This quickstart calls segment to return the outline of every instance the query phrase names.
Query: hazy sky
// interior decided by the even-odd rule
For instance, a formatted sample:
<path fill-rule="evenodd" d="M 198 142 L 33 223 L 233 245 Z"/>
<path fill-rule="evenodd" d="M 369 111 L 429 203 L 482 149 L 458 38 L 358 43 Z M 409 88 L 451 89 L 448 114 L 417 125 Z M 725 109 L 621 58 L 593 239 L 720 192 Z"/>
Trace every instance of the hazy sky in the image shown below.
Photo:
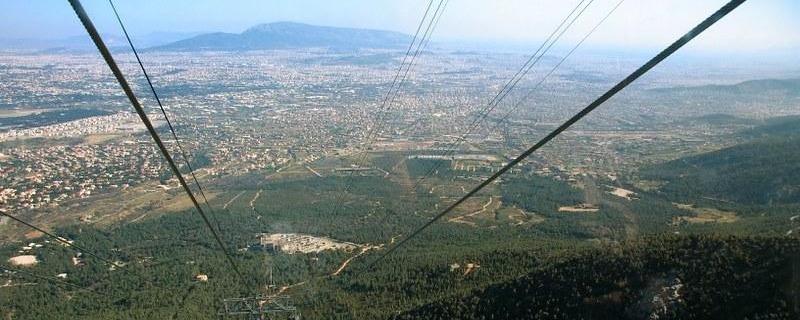
<path fill-rule="evenodd" d="M 197 31 L 216 31 L 239 32 L 255 24 L 276 21 L 293 21 L 325 25 L 382 29 L 413 33 L 428 0 L 147 0 L 117 0 L 116 4 L 133 35 L 162 31 L 192 32 Z M 450 0 L 433 40 L 492 40 L 526 42 L 542 39 L 579 0 Z M 592 44 L 630 47 L 661 47 L 717 9 L 728 0 L 626 0 L 619 9 L 591 39 Z M 800 0 L 750 0 L 692 44 L 694 50 L 754 51 L 761 49 L 800 48 Z M 1 0 L 0 38 L 55 38 L 80 35 L 84 32 L 66 0 Z M 564 40 L 578 39 L 619 0 L 595 0 L 585 15 Z M 106 0 L 83 0 L 84 5 L 103 33 L 119 33 L 119 29 L 113 22 L 110 8 Z"/>

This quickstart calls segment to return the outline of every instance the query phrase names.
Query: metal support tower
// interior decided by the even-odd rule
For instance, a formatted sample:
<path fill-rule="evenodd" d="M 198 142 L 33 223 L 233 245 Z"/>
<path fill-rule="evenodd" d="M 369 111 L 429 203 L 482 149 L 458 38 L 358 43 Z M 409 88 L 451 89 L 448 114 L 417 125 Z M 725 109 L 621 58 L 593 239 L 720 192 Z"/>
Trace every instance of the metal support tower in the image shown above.
<path fill-rule="evenodd" d="M 288 295 L 266 295 L 262 296 L 243 298 L 231 298 L 223 300 L 223 309 L 219 313 L 220 319 L 242 319 L 255 320 L 278 319 L 283 319 L 300 320 L 300 312 L 292 305 Z"/>
<path fill-rule="evenodd" d="M 269 256 L 265 254 L 265 264 L 269 265 L 268 272 L 269 283 L 265 285 L 264 290 L 265 294 L 253 297 L 223 299 L 223 308 L 218 314 L 220 319 L 236 319 L 259 320 L 285 319 L 294 320 L 300 320 L 301 316 L 297 308 L 292 305 L 290 296 L 283 294 L 274 283 L 272 265 L 268 264 Z"/>

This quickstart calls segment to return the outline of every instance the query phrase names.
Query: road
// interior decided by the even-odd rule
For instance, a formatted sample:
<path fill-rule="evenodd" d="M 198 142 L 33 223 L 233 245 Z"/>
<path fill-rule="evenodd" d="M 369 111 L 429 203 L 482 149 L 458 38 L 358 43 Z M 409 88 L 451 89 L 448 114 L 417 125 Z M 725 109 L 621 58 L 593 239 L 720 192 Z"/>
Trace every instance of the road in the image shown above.
<path fill-rule="evenodd" d="M 481 213 L 485 212 L 487 209 L 493 202 L 494 197 L 490 196 L 488 202 L 483 205 L 482 209 L 466 214 L 458 216 L 448 219 L 449 222 L 451 222 L 466 223 L 474 226 L 475 224 L 472 222 L 463 220 L 463 218 L 470 217 L 472 217 Z"/>
<path fill-rule="evenodd" d="M 309 166 L 307 165 L 303 166 L 318 177 L 324 177 L 321 174 Z"/>
<path fill-rule="evenodd" d="M 249 203 L 249 205 L 255 212 L 254 203 L 257 199 L 258 199 L 260 195 L 263 190 L 264 189 L 259 189 L 255 195 Z"/>
<path fill-rule="evenodd" d="M 241 191 L 234 197 L 224 204 L 223 208 L 222 208 L 223 210 L 227 209 L 228 206 L 245 192 L 246 191 Z"/>
<path fill-rule="evenodd" d="M 362 255 L 368 251 L 369 250 L 373 248 L 374 247 L 369 246 L 367 247 L 363 247 L 361 251 L 357 254 L 345 260 L 337 270 L 332 273 L 331 272 L 331 276 L 338 276 L 348 265 L 352 260 Z"/>

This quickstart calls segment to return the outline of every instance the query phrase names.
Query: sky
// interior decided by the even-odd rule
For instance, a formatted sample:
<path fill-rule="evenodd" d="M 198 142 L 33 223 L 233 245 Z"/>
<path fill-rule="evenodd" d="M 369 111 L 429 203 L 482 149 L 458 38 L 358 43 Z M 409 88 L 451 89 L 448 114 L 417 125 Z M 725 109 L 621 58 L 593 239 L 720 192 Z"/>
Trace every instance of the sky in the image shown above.
<path fill-rule="evenodd" d="M 157 32 L 240 32 L 253 25 L 278 21 L 293 21 L 321 25 L 391 30 L 412 34 L 429 0 L 116 0 L 116 5 L 133 36 Z M 528 43 L 543 39 L 551 31 L 579 0 L 450 0 L 433 37 L 434 41 L 493 41 L 515 43 Z M 588 45 L 634 48 L 663 47 L 723 5 L 728 0 L 625 0 L 620 7 L 590 39 Z M 704 51 L 756 52 L 767 50 L 781 50 L 800 49 L 800 0 L 750 0 L 692 43 L 690 49 Z M 86 34 L 66 0 L 2 0 L 0 4 L 0 38 L 61 38 Z M 585 14 L 564 37 L 565 41 L 576 41 L 620 0 L 594 0 Z M 115 23 L 107 0 L 82 0 L 83 4 L 103 34 L 120 34 L 119 28 Z"/>

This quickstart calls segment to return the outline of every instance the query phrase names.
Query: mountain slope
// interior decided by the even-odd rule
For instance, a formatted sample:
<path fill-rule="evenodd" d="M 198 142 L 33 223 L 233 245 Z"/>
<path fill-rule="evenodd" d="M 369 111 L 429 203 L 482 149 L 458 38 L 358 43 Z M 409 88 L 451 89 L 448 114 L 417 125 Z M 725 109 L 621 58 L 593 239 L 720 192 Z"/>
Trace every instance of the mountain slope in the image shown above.
<path fill-rule="evenodd" d="M 786 117 L 768 121 L 765 125 L 742 132 L 742 136 L 756 138 L 751 141 L 720 150 L 683 158 L 645 168 L 640 172 L 641 178 L 663 182 L 660 191 L 681 198 L 694 198 L 700 196 L 706 196 L 749 204 L 767 204 L 796 203 L 800 202 L 800 139 L 800 117 Z"/>
<path fill-rule="evenodd" d="M 741 132 L 742 136 L 749 138 L 759 138 L 763 137 L 767 138 L 772 137 L 776 138 L 783 137 L 791 138 L 791 136 L 800 136 L 800 116 L 787 116 L 783 117 L 778 117 L 765 120 L 764 123 L 752 129 Z"/>
<path fill-rule="evenodd" d="M 278 22 L 274 23 L 263 24 L 252 27 L 239 34 L 221 32 L 204 34 L 165 45 L 153 48 L 157 50 L 190 51 L 216 50 L 221 51 L 236 51 L 296 48 L 323 47 L 341 49 L 368 48 L 397 48 L 407 45 L 411 38 L 407 35 L 395 32 L 375 30 L 317 26 L 299 23 L 287 22 Z"/>
<path fill-rule="evenodd" d="M 798 240 L 770 238 L 672 237 L 666 236 L 624 245 L 618 248 L 588 252 L 533 271 L 517 279 L 498 283 L 462 296 L 454 296 L 407 311 L 396 318 L 403 319 L 797 319 L 798 309 L 793 296 L 797 291 L 797 282 L 791 280 L 796 278 L 798 260 L 791 255 L 798 252 Z"/>
<path fill-rule="evenodd" d="M 647 98 L 649 102 L 667 106 L 671 109 L 677 108 L 688 115 L 697 116 L 707 114 L 718 113 L 749 117 L 760 117 L 767 113 L 778 115 L 785 115 L 794 113 L 800 103 L 800 79 L 765 79 L 753 80 L 727 85 L 711 85 L 661 88 L 648 90 Z"/>
<path fill-rule="evenodd" d="M 748 96 L 762 96 L 769 93 L 781 94 L 794 97 L 800 96 L 800 79 L 760 79 L 746 81 L 730 85 L 709 85 L 686 87 L 678 87 L 651 89 L 655 93 L 661 93 L 698 96 L 709 96 L 713 97 L 723 94 L 727 95 Z"/>

